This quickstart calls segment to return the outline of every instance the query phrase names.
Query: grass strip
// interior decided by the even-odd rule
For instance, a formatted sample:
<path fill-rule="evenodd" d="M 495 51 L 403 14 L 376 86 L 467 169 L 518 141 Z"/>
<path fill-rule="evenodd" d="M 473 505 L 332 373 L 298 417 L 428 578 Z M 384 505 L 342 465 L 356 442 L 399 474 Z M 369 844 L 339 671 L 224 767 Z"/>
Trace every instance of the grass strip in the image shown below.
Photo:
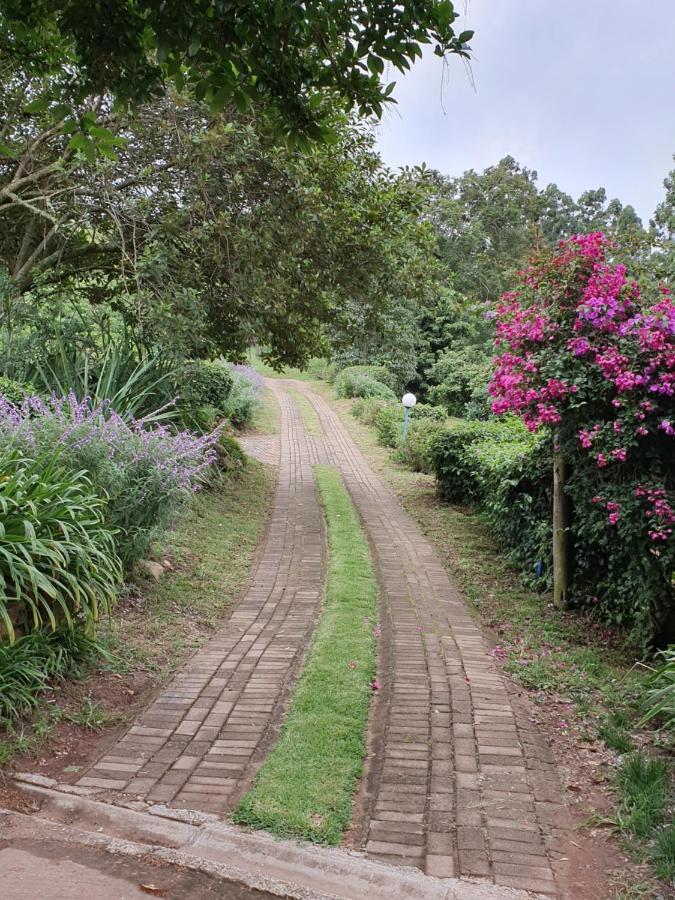
<path fill-rule="evenodd" d="M 375 662 L 374 628 L 377 609 L 377 586 L 367 540 L 338 471 L 329 466 L 316 466 L 316 477 L 326 517 L 330 553 L 327 577 L 325 606 L 286 720 L 278 740 L 234 816 L 236 822 L 268 830 L 282 836 L 295 836 L 327 844 L 338 844 L 352 817 L 352 800 L 362 769 L 365 750 L 365 735 Z"/>
<path fill-rule="evenodd" d="M 287 390 L 296 405 L 300 414 L 306 434 L 314 436 L 322 436 L 323 430 L 318 415 L 314 407 L 300 391 L 291 388 Z"/>

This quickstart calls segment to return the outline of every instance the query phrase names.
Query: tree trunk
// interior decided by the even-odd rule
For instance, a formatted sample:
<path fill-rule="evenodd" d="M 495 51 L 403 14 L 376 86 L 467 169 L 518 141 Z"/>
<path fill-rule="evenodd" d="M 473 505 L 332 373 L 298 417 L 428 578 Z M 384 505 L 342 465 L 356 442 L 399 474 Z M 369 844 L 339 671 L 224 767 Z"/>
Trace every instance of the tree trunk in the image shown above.
<path fill-rule="evenodd" d="M 559 437 L 556 431 L 554 435 L 553 458 L 553 597 L 555 606 L 564 610 L 568 605 L 569 573 L 569 502 L 565 492 L 566 467 L 559 445 Z"/>

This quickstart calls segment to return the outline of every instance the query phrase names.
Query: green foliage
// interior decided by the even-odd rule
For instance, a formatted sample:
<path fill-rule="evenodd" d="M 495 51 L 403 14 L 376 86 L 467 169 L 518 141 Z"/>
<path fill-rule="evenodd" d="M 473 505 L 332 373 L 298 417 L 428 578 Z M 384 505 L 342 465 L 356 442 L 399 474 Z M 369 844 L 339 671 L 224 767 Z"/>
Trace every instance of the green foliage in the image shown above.
<path fill-rule="evenodd" d="M 381 115 L 385 104 L 392 102 L 393 84 L 382 79 L 386 67 L 405 72 L 422 53 L 423 45 L 434 44 L 437 55 L 455 54 L 467 59 L 472 31 L 457 31 L 452 27 L 459 16 L 450 3 L 424 0 L 411 8 L 368 0 L 339 0 L 327 6 L 277 2 L 272 8 L 263 0 L 237 0 L 225 3 L 160 6 L 150 0 L 130 0 L 115 7 L 114 16 L 102 17 L 99 8 L 80 0 L 73 0 L 66 7 L 43 0 L 6 0 L 0 4 L 0 38 L 8 56 L 30 66 L 34 77 L 67 69 L 80 97 L 112 93 L 120 105 L 156 97 L 170 80 L 181 90 L 186 85 L 216 113 L 229 103 L 242 112 L 253 104 L 274 107 L 278 133 L 287 137 L 299 134 L 312 139 L 330 139 L 323 118 L 324 96 L 335 95 L 345 109 L 357 108 L 362 115 Z M 101 138 L 100 130 L 76 128 L 70 145 L 88 159 L 95 152 L 91 138 Z M 41 97 L 25 104 L 27 113 L 38 113 L 48 104 Z"/>
<path fill-rule="evenodd" d="M 531 435 L 518 419 L 513 418 L 483 422 L 458 421 L 450 424 L 446 431 L 434 442 L 433 449 L 439 496 L 446 501 L 481 508 L 496 534 L 510 551 L 513 562 L 523 570 L 528 583 L 542 587 L 549 583 L 551 560 L 551 527 L 550 523 L 551 479 L 550 451 L 545 441 Z"/>
<path fill-rule="evenodd" d="M 35 387 L 29 383 L 25 384 L 2 376 L 0 376 L 0 396 L 4 397 L 13 404 L 18 405 L 23 401 L 26 395 L 35 394 Z"/>
<path fill-rule="evenodd" d="M 223 432 L 222 432 L 216 445 L 216 464 L 219 470 L 228 474 L 237 474 L 244 468 L 247 462 L 247 457 L 236 438 Z"/>
<path fill-rule="evenodd" d="M 391 381 L 392 376 L 382 367 L 374 366 L 352 366 L 344 369 L 337 375 L 334 384 L 337 395 L 342 398 L 370 398 L 375 397 L 392 401 L 397 399 L 393 389 L 381 381 L 376 379 L 376 375 L 383 375 Z"/>
<path fill-rule="evenodd" d="M 251 789 L 234 815 L 237 822 L 271 830 L 283 836 L 293 835 L 328 844 L 338 844 L 352 817 L 353 795 L 362 772 L 365 749 L 365 735 L 375 664 L 374 627 L 376 623 L 378 590 L 367 539 L 339 474 L 333 467 L 318 466 L 315 473 L 326 515 L 329 551 L 325 606 L 277 743 L 267 757 Z"/>
<path fill-rule="evenodd" d="M 361 398 L 353 405 L 351 412 L 353 416 L 361 421 L 366 425 L 372 426 L 376 425 L 377 419 L 381 411 L 392 405 L 391 402 L 383 398 L 375 397 Z"/>
<path fill-rule="evenodd" d="M 48 395 L 53 392 L 62 397 L 71 393 L 79 400 L 90 399 L 94 405 L 107 404 L 124 419 L 142 419 L 147 423 L 163 421 L 173 418 L 176 414 L 173 402 L 178 368 L 175 362 L 162 354 L 154 353 L 139 359 L 137 351 L 125 340 L 112 341 L 102 349 L 84 349 L 77 344 L 69 344 L 62 333 L 57 333 L 52 343 L 51 353 L 45 360 L 35 363 L 31 370 L 32 380 L 42 393 Z"/>
<path fill-rule="evenodd" d="M 665 730 L 675 730 L 675 645 L 659 653 L 659 657 L 664 661 L 655 668 L 647 682 L 647 693 L 644 701 L 645 713 L 641 723 L 656 720 Z"/>
<path fill-rule="evenodd" d="M 262 396 L 260 387 L 245 375 L 232 371 L 232 386 L 223 410 L 224 415 L 234 427 L 241 429 L 251 424 L 256 411 L 260 405 Z"/>
<path fill-rule="evenodd" d="M 56 455 L 49 461 L 24 459 L 19 453 L 4 450 L 0 456 L 0 509 L 2 516 L 0 540 L 0 625 L 11 642 L 15 637 L 15 623 L 23 629 L 36 630 L 48 625 L 54 630 L 64 625 L 72 629 L 78 625 L 91 633 L 101 612 L 111 608 L 121 577 L 121 567 L 115 551 L 113 534 L 105 524 L 105 504 L 95 492 L 89 479 L 81 472 L 68 471 Z"/>
<path fill-rule="evenodd" d="M 349 384 L 350 379 L 356 376 L 361 375 L 368 377 L 385 385 L 395 392 L 399 386 L 395 375 L 384 366 L 380 365 L 370 365 L 356 365 L 345 367 L 337 373 L 334 380 L 337 390 L 339 384 Z M 343 396 L 349 396 L 347 393 Z"/>
<path fill-rule="evenodd" d="M 71 631 L 61 629 L 56 631 L 41 630 L 17 639 L 14 644 L 0 643 L 0 723 L 14 722 L 36 707 L 40 696 L 56 680 L 79 675 L 84 665 L 96 658 L 102 651 L 98 644 L 78 630 Z"/>
<path fill-rule="evenodd" d="M 429 391 L 429 398 L 432 403 L 444 406 L 450 415 L 460 417 L 484 419 L 490 415 L 489 399 L 487 389 L 491 371 L 491 361 L 488 355 L 475 348 L 468 348 L 463 350 L 447 350 L 442 353 L 431 368 L 429 374 L 429 380 L 433 385 Z"/>
<path fill-rule="evenodd" d="M 399 404 L 389 404 L 378 412 L 375 423 L 378 443 L 382 446 L 392 448 L 397 447 L 402 436 L 403 420 L 403 407 Z"/>
<path fill-rule="evenodd" d="M 186 364 L 182 380 L 182 387 L 181 398 L 191 406 L 210 406 L 220 411 L 224 411 L 233 384 L 233 380 L 230 370 L 220 362 L 203 360 L 193 360 Z"/>
<path fill-rule="evenodd" d="M 669 766 L 665 760 L 636 753 L 625 761 L 617 777 L 619 801 L 616 817 L 621 829 L 641 839 L 649 839 L 653 834 L 654 829 L 660 825 L 669 802 Z"/>
<path fill-rule="evenodd" d="M 435 446 L 437 441 L 446 430 L 445 415 L 442 421 L 432 418 L 421 418 L 412 420 L 409 427 L 405 444 L 400 443 L 397 453 L 398 458 L 413 470 L 430 474 L 435 471 Z"/>

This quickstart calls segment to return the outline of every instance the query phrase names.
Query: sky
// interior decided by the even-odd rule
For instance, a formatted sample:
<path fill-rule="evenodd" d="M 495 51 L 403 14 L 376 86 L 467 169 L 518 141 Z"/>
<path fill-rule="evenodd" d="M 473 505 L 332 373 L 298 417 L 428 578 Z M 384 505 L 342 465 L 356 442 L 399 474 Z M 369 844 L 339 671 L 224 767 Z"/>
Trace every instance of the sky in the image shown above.
<path fill-rule="evenodd" d="M 447 66 L 429 50 L 404 78 L 395 71 L 397 106 L 388 109 L 378 130 L 378 147 L 385 163 L 393 167 L 424 163 L 446 174 L 458 175 L 470 168 L 482 170 L 507 155 L 538 172 L 540 189 L 553 182 L 576 198 L 585 190 L 602 186 L 625 205 L 632 204 L 646 223 L 663 196 L 663 179 L 675 165 L 672 158 L 675 148 L 675 0 L 485 0 L 457 0 L 455 8 L 463 12 L 456 25 L 475 30 L 470 78 L 460 59 L 450 57 Z"/>

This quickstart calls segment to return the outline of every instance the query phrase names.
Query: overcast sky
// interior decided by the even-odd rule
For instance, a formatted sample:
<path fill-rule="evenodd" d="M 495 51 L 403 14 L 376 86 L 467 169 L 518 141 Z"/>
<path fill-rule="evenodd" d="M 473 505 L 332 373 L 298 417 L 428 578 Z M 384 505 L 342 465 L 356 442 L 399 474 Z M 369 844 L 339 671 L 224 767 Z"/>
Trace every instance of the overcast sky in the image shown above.
<path fill-rule="evenodd" d="M 422 163 L 454 176 L 468 169 L 483 169 L 508 154 L 538 172 L 540 188 L 552 181 L 576 198 L 585 189 L 604 186 L 611 197 L 633 205 L 646 222 L 663 195 L 662 180 L 671 168 L 675 144 L 675 0 L 570 0 L 564 3 L 547 0 L 468 0 L 466 14 L 457 22 L 474 29 L 472 74 L 475 90 L 459 60 L 452 58 L 443 76 L 443 63 L 430 52 L 405 78 L 397 77 L 397 107 L 386 113 L 378 134 L 378 146 L 385 162 L 395 167 Z M 464 10 L 463 0 L 457 0 L 455 7 Z"/>

